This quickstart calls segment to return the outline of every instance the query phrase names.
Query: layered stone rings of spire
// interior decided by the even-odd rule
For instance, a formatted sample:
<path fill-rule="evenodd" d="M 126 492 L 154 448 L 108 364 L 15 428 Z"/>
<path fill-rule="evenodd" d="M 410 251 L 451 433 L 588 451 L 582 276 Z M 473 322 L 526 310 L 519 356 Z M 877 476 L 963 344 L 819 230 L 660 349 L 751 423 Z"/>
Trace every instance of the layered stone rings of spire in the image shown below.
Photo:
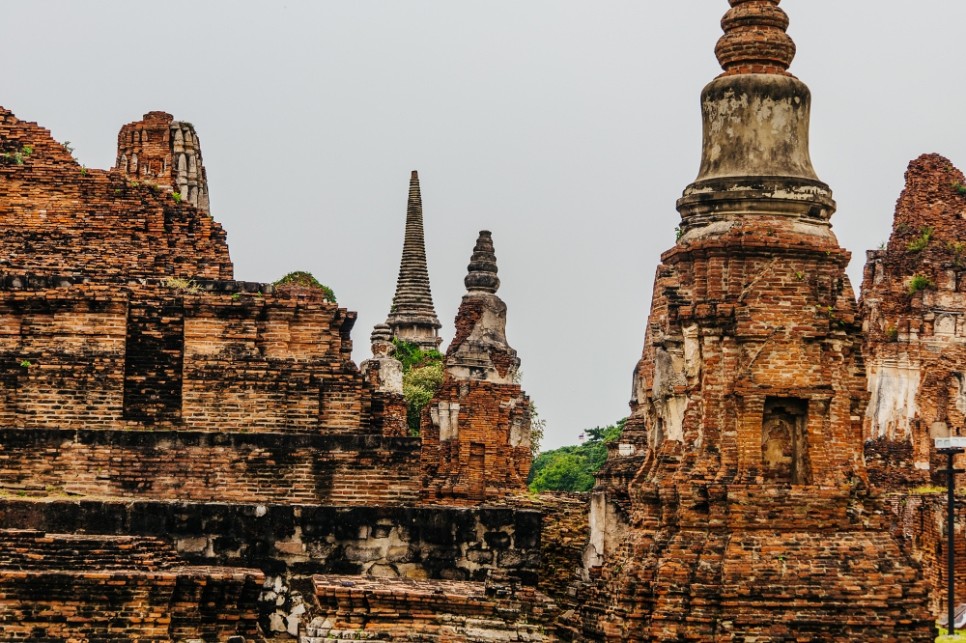
<path fill-rule="evenodd" d="M 787 14 L 778 6 L 781 0 L 728 0 L 732 7 L 723 18 L 721 24 L 725 33 L 719 40 L 715 49 L 716 56 L 724 71 L 724 75 L 757 73 L 766 74 L 786 74 L 796 52 L 796 46 L 786 32 L 789 22 Z"/>
<path fill-rule="evenodd" d="M 468 291 L 480 291 L 494 293 L 498 290 L 500 283 L 497 273 L 496 257 L 490 231 L 480 231 L 468 268 L 468 274 L 463 281 Z"/>

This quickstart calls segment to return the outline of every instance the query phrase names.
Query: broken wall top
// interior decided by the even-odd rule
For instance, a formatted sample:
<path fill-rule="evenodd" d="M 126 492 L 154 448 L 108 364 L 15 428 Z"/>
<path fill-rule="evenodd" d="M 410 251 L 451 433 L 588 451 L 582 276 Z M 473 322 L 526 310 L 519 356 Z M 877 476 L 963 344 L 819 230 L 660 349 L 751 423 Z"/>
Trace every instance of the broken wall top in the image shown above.
<path fill-rule="evenodd" d="M 147 180 L 133 180 L 121 172 L 84 168 L 72 155 L 69 147 L 53 139 L 49 131 L 33 123 L 19 120 L 12 112 L 0 106 L 0 271 L 10 273 L 80 277 L 109 280 L 157 277 L 231 279 L 233 272 L 224 230 L 213 218 L 174 193 L 171 187 Z"/>

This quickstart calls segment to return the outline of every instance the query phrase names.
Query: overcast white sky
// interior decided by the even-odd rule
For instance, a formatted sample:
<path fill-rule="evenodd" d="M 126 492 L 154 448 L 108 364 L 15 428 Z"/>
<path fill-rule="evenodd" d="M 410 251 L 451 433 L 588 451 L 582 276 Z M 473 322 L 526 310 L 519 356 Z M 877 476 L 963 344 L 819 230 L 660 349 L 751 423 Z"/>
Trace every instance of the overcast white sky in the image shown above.
<path fill-rule="evenodd" d="M 369 0 L 256 2 L 248 0 L 0 0 L 0 104 L 48 128 L 59 141 L 70 140 L 81 163 L 104 169 L 114 165 L 117 129 L 153 109 L 196 124 L 208 173 L 213 216 L 226 227 L 237 279 L 269 282 L 294 269 L 309 270 L 335 290 L 340 304 L 360 313 L 354 336 L 356 362 L 368 357 L 368 334 L 389 312 L 402 244 L 409 171 L 419 169 L 423 192 L 428 260 L 436 306 L 448 343 L 470 253 L 479 229 L 492 229 L 509 318 L 508 338 L 523 359 L 524 385 L 548 423 L 545 447 L 574 443 L 582 430 L 626 415 L 633 367 L 641 352 L 658 254 L 674 244 L 675 200 L 698 172 L 700 135 L 699 92 L 720 70 L 713 55 L 726 0 Z M 925 152 L 941 152 L 961 167 L 966 164 L 964 43 L 966 1 L 954 0 L 785 0 L 799 54 L 792 69 L 813 91 L 812 156 L 820 177 L 834 189 L 840 209 L 832 222 L 842 244 L 854 253 L 850 276 L 858 289 L 865 252 L 887 238 L 907 161 Z"/>

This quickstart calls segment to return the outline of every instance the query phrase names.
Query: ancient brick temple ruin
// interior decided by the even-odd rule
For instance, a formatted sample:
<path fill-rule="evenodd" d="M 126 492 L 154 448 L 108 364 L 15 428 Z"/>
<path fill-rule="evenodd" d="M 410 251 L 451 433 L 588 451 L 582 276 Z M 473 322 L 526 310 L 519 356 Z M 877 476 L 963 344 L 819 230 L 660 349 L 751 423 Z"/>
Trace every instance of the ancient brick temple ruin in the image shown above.
<path fill-rule="evenodd" d="M 945 485 L 944 462 L 933 449 L 933 438 L 963 435 L 966 418 L 966 352 L 964 318 L 966 311 L 966 262 L 966 224 L 962 218 L 966 202 L 966 178 L 947 158 L 931 153 L 911 162 L 906 173 L 906 185 L 898 200 L 891 237 L 882 248 L 868 252 L 860 302 L 863 318 L 870 401 L 863 420 L 866 460 L 872 482 L 886 494 L 895 515 L 894 530 L 922 565 L 932 588 L 932 607 L 938 613 L 947 583 L 945 521 L 946 497 L 935 484 Z M 966 596 L 966 512 L 959 506 L 956 527 L 956 596 Z M 961 475 L 957 485 L 966 484 Z"/>
<path fill-rule="evenodd" d="M 466 383 L 474 392 L 446 388 L 469 442 L 467 462 L 454 450 L 445 475 L 478 483 L 480 470 L 461 478 L 460 466 L 474 467 L 475 446 L 482 443 L 489 467 L 514 465 L 501 484 L 487 486 L 485 495 L 458 494 L 462 507 L 448 506 L 436 485 L 428 492 L 423 442 L 406 431 L 400 364 L 393 356 L 392 328 L 381 324 L 373 333 L 373 357 L 357 369 L 351 360 L 353 314 L 331 302 L 322 289 L 234 281 L 224 230 L 211 216 L 198 136 L 192 126 L 159 111 L 121 128 L 117 169 L 84 169 L 47 131 L 0 108 L 0 382 L 0 638 L 42 640 L 259 640 L 272 636 L 313 641 L 359 636 L 364 629 L 401 640 L 483 640 L 496 636 L 543 640 L 554 604 L 535 588 L 540 573 L 541 513 L 506 500 L 523 491 L 529 452 L 526 397 L 508 382 Z M 427 322 L 427 346 L 439 345 L 425 271 L 418 182 L 414 173 L 396 313 L 428 300 L 421 319 L 389 316 L 392 323 Z M 489 354 L 503 378 L 518 364 L 506 348 Z M 374 594 L 363 578 L 397 579 L 390 594 Z M 405 610 L 412 620 L 393 624 L 386 610 Z M 500 300 L 486 291 L 489 306 Z M 523 406 L 507 409 L 506 398 Z"/>
<path fill-rule="evenodd" d="M 643 356 L 635 372 L 631 419 L 602 480 L 601 494 L 613 493 L 613 503 L 599 496 L 593 518 L 603 566 L 600 592 L 584 609 L 584 622 L 574 638 L 617 641 L 782 641 L 933 640 L 926 586 L 916 566 L 889 530 L 891 520 L 884 505 L 872 495 L 863 458 L 862 420 L 866 405 L 860 317 L 845 270 L 850 254 L 839 247 L 829 223 L 836 206 L 828 187 L 817 178 L 808 153 L 810 90 L 787 71 L 796 50 L 777 0 L 731 0 L 716 51 L 724 72 L 702 90 L 704 137 L 700 172 L 676 205 L 681 215 L 680 238 L 658 267 Z M 625 481 L 627 488 L 606 488 Z"/>
<path fill-rule="evenodd" d="M 427 269 L 419 177 L 411 174 L 400 272 L 389 317 L 371 331 L 372 357 L 355 367 L 350 336 L 356 317 L 315 287 L 235 281 L 224 230 L 212 217 L 199 139 L 193 125 L 157 111 L 121 128 L 114 170 L 86 169 L 45 129 L 0 110 L 0 639 L 51 641 L 323 641 L 353 639 L 433 642 L 536 641 L 930 641 L 944 578 L 943 515 L 931 438 L 962 434 L 966 420 L 966 224 L 966 177 L 942 156 L 926 155 L 910 164 L 889 243 L 869 253 L 859 305 L 844 270 L 850 258 L 830 229 L 836 202 L 809 160 L 809 88 L 788 72 L 795 50 L 779 0 L 731 0 L 716 53 L 724 71 L 701 92 L 704 132 L 700 173 L 678 202 L 680 238 L 662 257 L 624 435 L 610 449 L 593 495 L 527 497 L 532 406 L 518 383 L 520 360 L 509 344 L 492 235 L 481 231 L 471 256 L 441 385 L 421 416 L 420 436 L 410 436 L 396 338 L 433 350 L 442 344 Z M 960 594 L 966 591 L 966 508 L 957 518 Z"/>
<path fill-rule="evenodd" d="M 884 248 L 869 252 L 863 281 L 861 303 L 864 320 L 871 400 L 864 421 L 868 463 L 876 483 L 888 486 L 929 484 L 933 478 L 933 438 L 960 434 L 966 420 L 966 346 L 963 341 L 966 306 L 961 281 L 966 272 L 966 222 L 962 218 L 966 197 L 959 189 L 966 179 L 948 160 L 938 155 L 924 155 L 911 163 L 906 174 L 906 186 L 899 199 L 891 236 Z"/>
<path fill-rule="evenodd" d="M 191 123 L 175 121 L 172 115 L 162 112 L 149 112 L 143 119 L 123 126 L 118 135 L 118 151 L 116 168 L 136 181 L 147 180 L 168 187 L 203 212 L 208 212 L 209 206 L 207 175 L 202 162 L 199 139 Z"/>

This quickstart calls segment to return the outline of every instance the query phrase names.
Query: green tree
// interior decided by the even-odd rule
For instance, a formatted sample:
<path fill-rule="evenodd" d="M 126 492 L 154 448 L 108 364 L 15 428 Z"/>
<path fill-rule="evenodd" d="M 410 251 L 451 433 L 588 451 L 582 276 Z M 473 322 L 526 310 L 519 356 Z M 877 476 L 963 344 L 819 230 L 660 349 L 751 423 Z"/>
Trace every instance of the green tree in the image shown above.
<path fill-rule="evenodd" d="M 534 492 L 553 491 L 581 492 L 591 490 L 595 483 L 595 475 L 607 459 L 607 444 L 618 439 L 623 429 L 626 419 L 622 419 L 614 424 L 603 427 L 595 427 L 586 431 L 587 440 L 583 443 L 540 453 L 534 460 L 528 480 L 530 490 Z"/>
<path fill-rule="evenodd" d="M 413 344 L 394 337 L 393 342 L 396 347 L 395 357 L 403 364 L 403 395 L 407 405 L 407 423 L 412 436 L 420 435 L 420 420 L 423 409 L 428 405 L 441 385 L 443 377 L 443 355 L 437 350 L 426 351 Z"/>
<path fill-rule="evenodd" d="M 586 460 L 581 454 L 563 452 L 556 455 L 537 473 L 530 485 L 530 489 L 537 492 L 552 490 L 561 491 L 588 491 L 593 488 L 595 481 L 593 474 L 589 472 Z"/>

